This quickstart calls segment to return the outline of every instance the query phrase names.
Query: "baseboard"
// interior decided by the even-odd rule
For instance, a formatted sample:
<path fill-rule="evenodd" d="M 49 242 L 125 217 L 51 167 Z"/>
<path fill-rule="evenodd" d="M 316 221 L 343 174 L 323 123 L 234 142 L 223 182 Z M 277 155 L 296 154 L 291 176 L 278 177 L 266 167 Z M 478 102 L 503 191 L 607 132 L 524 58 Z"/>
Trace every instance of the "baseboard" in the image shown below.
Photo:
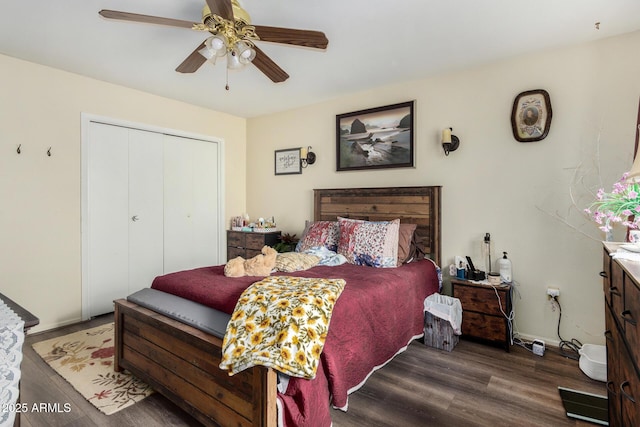
<path fill-rule="evenodd" d="M 31 336 L 53 331 L 59 329 L 72 325 L 81 323 L 85 322 L 79 317 L 78 318 L 67 320 L 62 322 L 58 322 L 47 324 L 40 324 L 32 328 L 28 331 L 27 336 Z"/>
<path fill-rule="evenodd" d="M 519 337 L 523 340 L 528 342 L 532 342 L 533 340 L 538 339 L 544 341 L 546 347 L 559 347 L 560 343 L 557 339 L 553 339 L 545 337 L 535 336 L 532 335 L 519 333 Z"/>

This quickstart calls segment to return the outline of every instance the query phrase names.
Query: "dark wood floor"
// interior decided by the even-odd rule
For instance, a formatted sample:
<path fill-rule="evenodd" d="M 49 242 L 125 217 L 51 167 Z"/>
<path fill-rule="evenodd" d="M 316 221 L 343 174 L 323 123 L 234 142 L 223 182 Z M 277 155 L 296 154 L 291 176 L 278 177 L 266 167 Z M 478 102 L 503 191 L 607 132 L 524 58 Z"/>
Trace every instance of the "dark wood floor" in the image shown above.
<path fill-rule="evenodd" d="M 427 347 L 419 342 L 412 343 L 407 350 L 382 369 L 373 374 L 362 389 L 350 395 L 348 412 L 332 410 L 333 427 L 375 426 L 593 426 L 566 417 L 557 390 L 558 386 L 604 395 L 606 391 L 604 383 L 591 380 L 580 371 L 577 361 L 566 358 L 548 348 L 543 358 L 515 346 L 509 354 L 500 349 L 462 340 L 451 353 Z M 88 426 L 199 426 L 197 422 L 161 396 L 156 394 L 131 407 L 109 416 L 103 415 L 75 391 L 71 386 L 44 363 L 31 347 L 33 343 L 112 321 L 112 316 L 103 316 L 86 323 L 28 336 L 24 346 L 24 358 L 22 364 L 22 402 L 32 405 L 36 403 L 69 403 L 72 409 L 67 413 L 25 413 L 21 419 L 23 427 Z"/>

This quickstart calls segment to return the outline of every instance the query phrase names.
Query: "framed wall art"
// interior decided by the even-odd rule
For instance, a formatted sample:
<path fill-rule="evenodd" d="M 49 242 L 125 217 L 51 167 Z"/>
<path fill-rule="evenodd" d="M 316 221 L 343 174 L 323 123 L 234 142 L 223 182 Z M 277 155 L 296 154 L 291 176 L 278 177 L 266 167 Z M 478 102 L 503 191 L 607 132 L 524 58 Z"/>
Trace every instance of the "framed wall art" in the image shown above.
<path fill-rule="evenodd" d="M 401 103 L 342 114 L 336 116 L 336 171 L 361 170 L 387 168 L 414 167 L 414 128 L 413 119 L 414 101 Z"/>
<path fill-rule="evenodd" d="M 514 138 L 518 141 L 523 142 L 527 142 L 540 141 L 546 137 L 550 128 L 552 117 L 552 109 L 549 95 L 547 91 L 540 89 L 523 92 L 516 96 L 512 110 L 511 121 Z"/>
<path fill-rule="evenodd" d="M 300 152 L 301 148 L 296 148 L 292 149 L 275 150 L 275 175 L 280 175 L 301 174 L 302 172 L 300 157 Z"/>

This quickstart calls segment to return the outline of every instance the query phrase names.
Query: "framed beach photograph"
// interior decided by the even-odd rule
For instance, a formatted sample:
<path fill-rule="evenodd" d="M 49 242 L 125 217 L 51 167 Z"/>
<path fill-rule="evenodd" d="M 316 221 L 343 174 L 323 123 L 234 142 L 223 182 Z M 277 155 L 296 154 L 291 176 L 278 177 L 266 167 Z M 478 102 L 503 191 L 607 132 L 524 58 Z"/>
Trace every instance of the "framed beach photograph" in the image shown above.
<path fill-rule="evenodd" d="M 280 175 L 301 174 L 302 170 L 300 158 L 300 152 L 301 148 L 297 148 L 293 149 L 275 150 L 275 175 Z"/>
<path fill-rule="evenodd" d="M 414 101 L 407 102 L 336 115 L 336 167 L 337 171 L 408 167 L 414 167 Z"/>
<path fill-rule="evenodd" d="M 540 89 L 520 93 L 515 99 L 512 110 L 511 121 L 514 138 L 518 141 L 523 142 L 530 142 L 542 140 L 547 136 L 550 128 L 552 117 L 552 111 L 550 99 L 548 92 Z"/>

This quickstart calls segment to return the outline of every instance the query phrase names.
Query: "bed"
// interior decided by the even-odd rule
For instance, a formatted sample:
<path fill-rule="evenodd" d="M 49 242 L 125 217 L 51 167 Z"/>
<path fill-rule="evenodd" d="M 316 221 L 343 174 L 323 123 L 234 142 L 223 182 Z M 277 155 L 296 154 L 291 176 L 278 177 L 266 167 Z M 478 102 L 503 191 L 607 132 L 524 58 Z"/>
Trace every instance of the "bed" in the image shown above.
<path fill-rule="evenodd" d="M 119 300 L 115 301 L 116 345 L 115 370 L 128 369 L 205 425 L 240 426 L 258 426 L 295 425 L 330 426 L 330 405 L 347 410 L 348 394 L 358 389 L 373 371 L 381 367 L 422 333 L 422 302 L 427 295 L 439 291 L 440 239 L 440 186 L 425 187 L 330 189 L 314 190 L 314 221 L 336 221 L 337 217 L 376 221 L 386 221 L 399 218 L 401 223 L 416 224 L 414 244 L 418 249 L 413 256 L 425 253 L 429 259 L 413 261 L 396 268 L 375 268 L 347 264 L 337 267 L 317 266 L 304 271 L 276 274 L 303 277 L 344 278 L 347 284 L 335 305 L 330 327 L 315 378 L 311 380 L 291 377 L 286 387 L 278 386 L 279 377 L 274 369 L 256 366 L 231 376 L 220 368 L 223 329 L 242 290 L 259 278 L 225 278 L 222 265 L 191 270 L 187 276 L 177 273 L 157 278 L 148 292 L 158 295 L 170 306 L 162 310 L 144 300 Z M 187 317 L 203 309 L 210 320 L 201 328 L 196 322 L 184 323 L 182 316 Z M 384 312 L 385 304 L 394 308 Z M 190 288 L 185 282 L 194 282 Z M 181 310 L 174 308 L 184 304 Z"/>

